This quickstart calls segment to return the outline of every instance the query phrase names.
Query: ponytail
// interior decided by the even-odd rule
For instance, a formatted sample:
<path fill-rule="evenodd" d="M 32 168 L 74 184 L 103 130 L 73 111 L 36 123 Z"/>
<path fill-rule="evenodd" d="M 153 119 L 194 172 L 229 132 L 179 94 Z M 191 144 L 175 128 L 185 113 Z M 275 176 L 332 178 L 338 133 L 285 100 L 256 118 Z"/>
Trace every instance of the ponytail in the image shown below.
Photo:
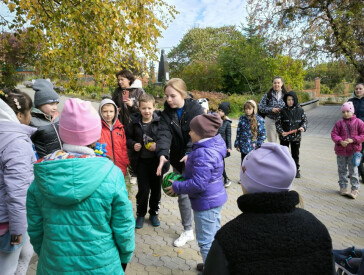
<path fill-rule="evenodd" d="M 31 110 L 32 106 L 32 101 L 30 97 L 26 94 L 22 92 L 17 89 L 3 89 L 5 90 L 0 90 L 0 97 L 4 102 L 8 104 L 11 109 L 15 112 L 15 114 L 21 113 L 25 115 L 25 114 Z"/>

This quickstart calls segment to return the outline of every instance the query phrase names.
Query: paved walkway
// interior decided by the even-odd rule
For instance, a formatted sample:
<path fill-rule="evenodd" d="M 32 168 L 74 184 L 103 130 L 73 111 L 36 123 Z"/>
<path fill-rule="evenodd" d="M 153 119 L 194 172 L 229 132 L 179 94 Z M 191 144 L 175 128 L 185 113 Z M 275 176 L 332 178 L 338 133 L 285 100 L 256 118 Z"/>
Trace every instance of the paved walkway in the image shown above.
<path fill-rule="evenodd" d="M 363 202 L 364 194 L 360 194 L 356 200 L 349 199 L 338 194 L 336 158 L 333 149 L 333 143 L 330 138 L 330 132 L 334 124 L 340 117 L 340 106 L 322 106 L 307 112 L 309 124 L 309 130 L 304 135 L 301 150 L 301 170 L 302 178 L 294 181 L 294 189 L 300 193 L 303 199 L 305 209 L 313 213 L 327 226 L 333 241 L 333 247 L 339 249 L 354 245 L 358 247 L 364 247 L 364 206 Z M 152 227 L 147 218 L 143 228 L 136 231 L 136 249 L 133 257 L 127 268 L 126 275 L 139 274 L 197 274 L 195 268 L 197 263 L 201 262 L 197 241 L 192 241 L 181 248 L 175 248 L 172 244 L 174 239 L 178 237 L 182 230 L 181 221 L 176 198 L 172 198 L 163 194 L 160 214 L 161 226 L 157 228 Z M 241 187 L 237 184 L 240 168 L 240 154 L 234 150 L 230 158 L 226 158 L 227 174 L 235 182 L 226 190 L 229 198 L 222 211 L 222 225 L 241 213 L 236 204 L 237 198 L 242 194 Z M 35 274 L 37 259 L 36 255 L 32 260 L 27 275 Z M 134 184 L 131 188 L 130 197 L 135 209 L 135 196 L 138 189 Z M 233 121 L 233 141 L 235 140 L 237 119 Z"/>

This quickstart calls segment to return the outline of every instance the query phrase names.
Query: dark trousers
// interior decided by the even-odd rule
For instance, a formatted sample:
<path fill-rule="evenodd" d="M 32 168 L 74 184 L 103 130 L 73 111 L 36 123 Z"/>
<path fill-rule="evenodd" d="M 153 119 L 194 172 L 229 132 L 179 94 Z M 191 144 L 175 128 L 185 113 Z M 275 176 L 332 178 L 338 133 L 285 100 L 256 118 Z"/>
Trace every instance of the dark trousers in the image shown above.
<path fill-rule="evenodd" d="M 157 215 L 160 207 L 161 193 L 161 189 L 162 177 L 156 175 L 156 172 L 159 162 L 157 158 L 152 158 L 144 159 L 140 158 L 138 161 L 137 171 L 138 192 L 136 196 L 136 200 L 137 216 L 143 217 L 147 214 L 148 200 L 149 198 L 149 215 Z M 150 198 L 148 197 L 150 192 Z"/>
<path fill-rule="evenodd" d="M 280 145 L 287 146 L 287 147 L 291 147 L 291 153 L 292 157 L 295 162 L 297 170 L 299 170 L 300 165 L 299 164 L 299 155 L 300 141 L 286 141 L 280 140 Z"/>
<path fill-rule="evenodd" d="M 241 153 L 241 166 L 243 162 L 243 161 L 247 154 Z"/>
<path fill-rule="evenodd" d="M 228 179 L 225 168 L 225 159 L 223 160 L 224 166 L 223 175 L 224 181 Z"/>

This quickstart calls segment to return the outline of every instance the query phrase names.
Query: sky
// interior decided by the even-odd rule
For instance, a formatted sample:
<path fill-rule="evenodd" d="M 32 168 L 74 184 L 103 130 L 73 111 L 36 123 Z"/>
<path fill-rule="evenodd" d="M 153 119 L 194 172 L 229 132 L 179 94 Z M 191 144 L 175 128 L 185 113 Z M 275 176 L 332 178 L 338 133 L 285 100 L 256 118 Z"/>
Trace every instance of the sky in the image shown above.
<path fill-rule="evenodd" d="M 174 5 L 179 13 L 174 20 L 163 33 L 163 37 L 159 39 L 158 46 L 159 49 L 163 49 L 167 52 L 173 47 L 177 46 L 180 41 L 187 32 L 194 27 L 219 27 L 229 25 L 235 25 L 239 26 L 247 21 L 245 20 L 246 14 L 246 0 L 171 0 L 167 0 L 168 4 Z"/>

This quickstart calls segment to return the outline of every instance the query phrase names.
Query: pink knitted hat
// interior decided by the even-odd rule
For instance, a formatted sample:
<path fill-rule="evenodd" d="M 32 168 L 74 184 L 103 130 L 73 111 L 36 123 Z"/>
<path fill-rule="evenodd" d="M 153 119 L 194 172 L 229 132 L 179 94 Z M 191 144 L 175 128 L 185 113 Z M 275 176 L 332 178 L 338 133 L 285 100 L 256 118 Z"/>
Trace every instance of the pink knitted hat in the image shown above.
<path fill-rule="evenodd" d="M 341 109 L 342 113 L 344 111 L 349 111 L 353 113 L 354 113 L 354 107 L 352 102 L 346 102 L 342 105 Z"/>
<path fill-rule="evenodd" d="M 62 111 L 59 123 L 59 132 L 61 140 L 67 144 L 85 146 L 89 145 L 95 142 L 100 139 L 101 133 L 101 121 L 100 117 L 97 112 L 94 108 L 89 101 L 84 101 L 77 98 L 70 98 L 65 102 L 64 107 Z"/>

